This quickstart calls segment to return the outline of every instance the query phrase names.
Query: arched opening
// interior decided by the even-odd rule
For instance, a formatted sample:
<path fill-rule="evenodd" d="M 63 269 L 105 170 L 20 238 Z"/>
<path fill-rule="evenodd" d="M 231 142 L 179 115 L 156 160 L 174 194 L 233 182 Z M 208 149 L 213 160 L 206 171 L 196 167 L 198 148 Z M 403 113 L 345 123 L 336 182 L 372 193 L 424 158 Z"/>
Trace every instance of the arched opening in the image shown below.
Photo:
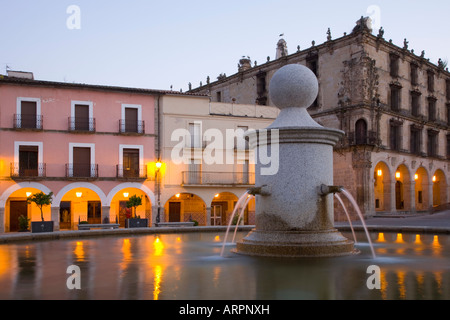
<path fill-rule="evenodd" d="M 447 184 L 444 172 L 442 170 L 438 169 L 435 173 L 432 178 L 433 188 L 433 207 L 437 207 L 443 205 L 447 203 Z"/>
<path fill-rule="evenodd" d="M 109 221 L 112 223 L 119 223 L 121 227 L 125 227 L 125 220 L 133 217 L 133 213 L 135 217 L 143 219 L 149 219 L 149 225 L 152 220 L 152 205 L 151 201 L 145 192 L 137 188 L 131 187 L 124 187 L 124 188 L 116 192 L 112 198 L 110 204 Z M 127 207 L 127 203 L 132 196 L 142 197 L 142 205 L 136 207 L 134 214 L 133 209 Z"/>
<path fill-rule="evenodd" d="M 390 200 L 391 186 L 390 172 L 388 167 L 385 162 L 380 162 L 375 166 L 374 175 L 374 188 L 375 210 L 378 212 L 386 211 L 390 210 Z"/>
<path fill-rule="evenodd" d="M 419 167 L 414 176 L 415 184 L 415 194 L 416 210 L 421 211 L 428 210 L 429 196 L 428 188 L 429 186 L 429 182 L 428 174 L 425 168 Z"/>
<path fill-rule="evenodd" d="M 164 206 L 165 216 L 165 222 L 183 222 L 194 221 L 198 223 L 198 225 L 205 226 L 207 225 L 206 216 L 206 205 L 202 198 L 194 194 L 190 193 L 178 193 L 169 199 Z"/>
<path fill-rule="evenodd" d="M 60 211 L 60 229 L 75 229 L 79 222 L 83 222 L 87 221 L 88 223 L 97 224 L 102 223 L 102 204 L 100 196 L 94 191 L 85 187 L 77 187 L 66 192 L 62 197 L 59 205 Z"/>
<path fill-rule="evenodd" d="M 355 141 L 357 145 L 367 144 L 367 123 L 364 119 L 360 119 L 356 121 L 355 126 Z"/>
<path fill-rule="evenodd" d="M 400 165 L 397 169 L 395 173 L 395 204 L 396 210 L 411 210 L 411 196 L 410 198 L 411 190 L 411 181 L 409 171 L 405 165 Z"/>
<path fill-rule="evenodd" d="M 23 216 L 31 221 L 41 221 L 41 213 L 39 208 L 33 203 L 28 203 L 27 198 L 36 193 L 43 192 L 47 194 L 46 190 L 41 190 L 36 188 L 30 187 L 26 187 L 17 190 L 11 193 L 6 202 L 5 209 L 5 232 L 16 232 L 20 231 L 19 221 L 19 217 Z M 45 221 L 51 221 L 51 206 L 43 206 L 43 217 Z"/>

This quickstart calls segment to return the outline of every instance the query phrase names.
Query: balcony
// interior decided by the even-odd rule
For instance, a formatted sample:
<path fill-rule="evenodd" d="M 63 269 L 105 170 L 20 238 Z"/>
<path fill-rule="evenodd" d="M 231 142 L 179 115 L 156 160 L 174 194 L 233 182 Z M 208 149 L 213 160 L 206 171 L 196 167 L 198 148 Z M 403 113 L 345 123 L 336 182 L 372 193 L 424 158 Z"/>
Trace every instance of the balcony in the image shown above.
<path fill-rule="evenodd" d="M 20 129 L 27 130 L 25 129 L 34 130 L 43 130 L 43 116 L 41 115 L 37 115 L 15 114 L 14 117 L 14 123 L 13 125 L 14 129 Z"/>
<path fill-rule="evenodd" d="M 218 185 L 222 186 L 226 185 L 233 186 L 239 186 L 254 185 L 255 181 L 255 177 L 254 173 L 232 172 L 214 172 L 192 171 L 183 171 L 182 174 L 182 185 L 202 185 L 207 186 Z"/>
<path fill-rule="evenodd" d="M 38 180 L 46 177 L 46 164 L 44 163 L 39 163 L 34 166 L 30 166 L 26 167 L 22 166 L 18 163 L 11 163 L 10 168 L 10 175 L 12 179 L 17 180 Z"/>
<path fill-rule="evenodd" d="M 356 135 L 355 132 L 350 132 L 348 135 L 348 142 L 350 146 L 367 145 L 377 145 L 377 136 L 375 131 L 368 131 L 367 134 L 363 135 Z"/>
<path fill-rule="evenodd" d="M 68 130 L 72 132 L 87 132 L 87 133 L 91 132 L 95 132 L 96 128 L 96 125 L 95 118 L 81 118 L 69 117 L 68 120 Z"/>
<path fill-rule="evenodd" d="M 120 121 L 119 119 L 119 133 L 124 134 L 144 134 L 145 132 L 145 122 L 143 121 L 129 120 L 125 120 L 121 119 Z"/>
<path fill-rule="evenodd" d="M 94 179 L 98 178 L 98 164 L 66 164 L 65 172 L 66 178 L 83 179 Z"/>
<path fill-rule="evenodd" d="M 118 179 L 131 180 L 147 179 L 147 166 L 143 165 L 135 168 L 131 168 L 125 167 L 122 165 L 117 165 L 116 168 L 116 176 Z"/>

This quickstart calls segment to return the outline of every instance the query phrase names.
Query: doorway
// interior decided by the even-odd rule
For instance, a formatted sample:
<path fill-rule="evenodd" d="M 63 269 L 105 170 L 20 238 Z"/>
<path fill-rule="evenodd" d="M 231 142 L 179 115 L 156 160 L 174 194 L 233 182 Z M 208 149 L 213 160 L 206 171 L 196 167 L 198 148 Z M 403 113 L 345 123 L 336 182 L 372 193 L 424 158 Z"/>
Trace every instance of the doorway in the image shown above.
<path fill-rule="evenodd" d="M 222 225 L 223 207 L 222 205 L 212 205 L 211 210 L 211 226 L 215 226 Z"/>
<path fill-rule="evenodd" d="M 99 201 L 89 201 L 88 204 L 88 223 L 91 224 L 100 224 L 101 222 L 101 202 Z"/>
<path fill-rule="evenodd" d="M 167 222 L 180 222 L 181 216 L 181 202 L 170 202 L 169 205 L 169 221 Z"/>
<path fill-rule="evenodd" d="M 28 205 L 27 201 L 10 201 L 10 232 L 15 232 L 19 231 L 19 218 L 22 214 L 24 217 L 28 217 Z"/>
<path fill-rule="evenodd" d="M 395 185 L 396 206 L 396 209 L 399 210 L 404 209 L 403 190 L 403 183 L 399 181 L 397 181 Z"/>

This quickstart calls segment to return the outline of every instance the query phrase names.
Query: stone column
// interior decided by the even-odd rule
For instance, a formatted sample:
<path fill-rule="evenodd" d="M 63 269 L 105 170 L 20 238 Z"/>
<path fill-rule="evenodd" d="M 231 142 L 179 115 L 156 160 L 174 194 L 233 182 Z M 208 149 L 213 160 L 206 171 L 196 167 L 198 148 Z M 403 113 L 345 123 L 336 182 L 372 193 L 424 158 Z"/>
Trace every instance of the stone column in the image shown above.
<path fill-rule="evenodd" d="M 432 180 L 429 184 L 428 188 L 428 192 L 429 196 L 428 197 L 429 201 L 428 206 L 428 211 L 431 213 L 433 209 L 434 198 L 433 197 L 433 184 Z"/>
<path fill-rule="evenodd" d="M 395 177 L 393 178 L 391 178 L 390 187 L 390 213 L 394 214 L 397 212 L 396 205 L 396 181 Z"/>
<path fill-rule="evenodd" d="M 355 151 L 352 156 L 353 168 L 355 169 L 356 177 L 356 200 L 364 216 L 374 213 L 374 202 L 373 195 L 374 193 L 372 179 L 372 172 L 371 151 L 360 150 L 362 151 Z"/>
<path fill-rule="evenodd" d="M 0 207 L 0 234 L 3 233 L 5 233 L 5 209 L 4 207 Z"/>
<path fill-rule="evenodd" d="M 110 223 L 115 223 L 115 218 L 114 220 L 113 218 L 111 222 L 110 213 L 110 206 L 102 206 L 101 221 L 101 223 L 103 223 L 105 222 L 105 218 L 107 218 L 107 221 Z"/>
<path fill-rule="evenodd" d="M 51 220 L 53 221 L 54 225 L 54 231 L 59 231 L 60 229 L 60 207 L 51 207 Z"/>
<path fill-rule="evenodd" d="M 416 183 L 414 179 L 410 182 L 410 212 L 414 214 L 415 212 L 416 214 L 416 209 L 415 192 L 415 185 Z"/>
<path fill-rule="evenodd" d="M 206 223 L 205 221 L 206 226 L 210 226 L 211 224 L 211 212 L 212 208 L 210 207 L 206 207 Z"/>

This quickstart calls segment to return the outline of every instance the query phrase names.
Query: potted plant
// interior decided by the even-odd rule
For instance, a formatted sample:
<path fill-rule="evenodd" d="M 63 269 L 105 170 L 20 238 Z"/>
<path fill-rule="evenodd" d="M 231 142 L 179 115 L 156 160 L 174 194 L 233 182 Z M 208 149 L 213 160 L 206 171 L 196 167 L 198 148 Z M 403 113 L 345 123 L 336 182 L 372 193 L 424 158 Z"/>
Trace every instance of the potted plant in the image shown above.
<path fill-rule="evenodd" d="M 20 215 L 18 218 L 19 228 L 19 232 L 28 232 L 29 227 L 29 223 L 30 219 L 29 219 L 23 215 Z"/>
<path fill-rule="evenodd" d="M 34 194 L 27 199 L 27 203 L 35 203 L 40 210 L 41 214 L 41 222 L 31 222 L 31 229 L 32 233 L 53 232 L 54 225 L 54 221 L 44 221 L 43 210 L 43 206 L 50 205 L 52 202 L 53 191 L 47 194 L 40 192 L 35 194 Z"/>
<path fill-rule="evenodd" d="M 127 219 L 125 221 L 125 227 L 128 228 L 139 228 L 148 227 L 148 219 L 141 219 L 139 215 L 138 217 L 136 214 L 136 207 L 142 205 L 142 196 L 132 195 L 127 202 L 127 208 L 131 209 L 131 217 L 129 217 L 129 219 L 127 214 Z"/>

